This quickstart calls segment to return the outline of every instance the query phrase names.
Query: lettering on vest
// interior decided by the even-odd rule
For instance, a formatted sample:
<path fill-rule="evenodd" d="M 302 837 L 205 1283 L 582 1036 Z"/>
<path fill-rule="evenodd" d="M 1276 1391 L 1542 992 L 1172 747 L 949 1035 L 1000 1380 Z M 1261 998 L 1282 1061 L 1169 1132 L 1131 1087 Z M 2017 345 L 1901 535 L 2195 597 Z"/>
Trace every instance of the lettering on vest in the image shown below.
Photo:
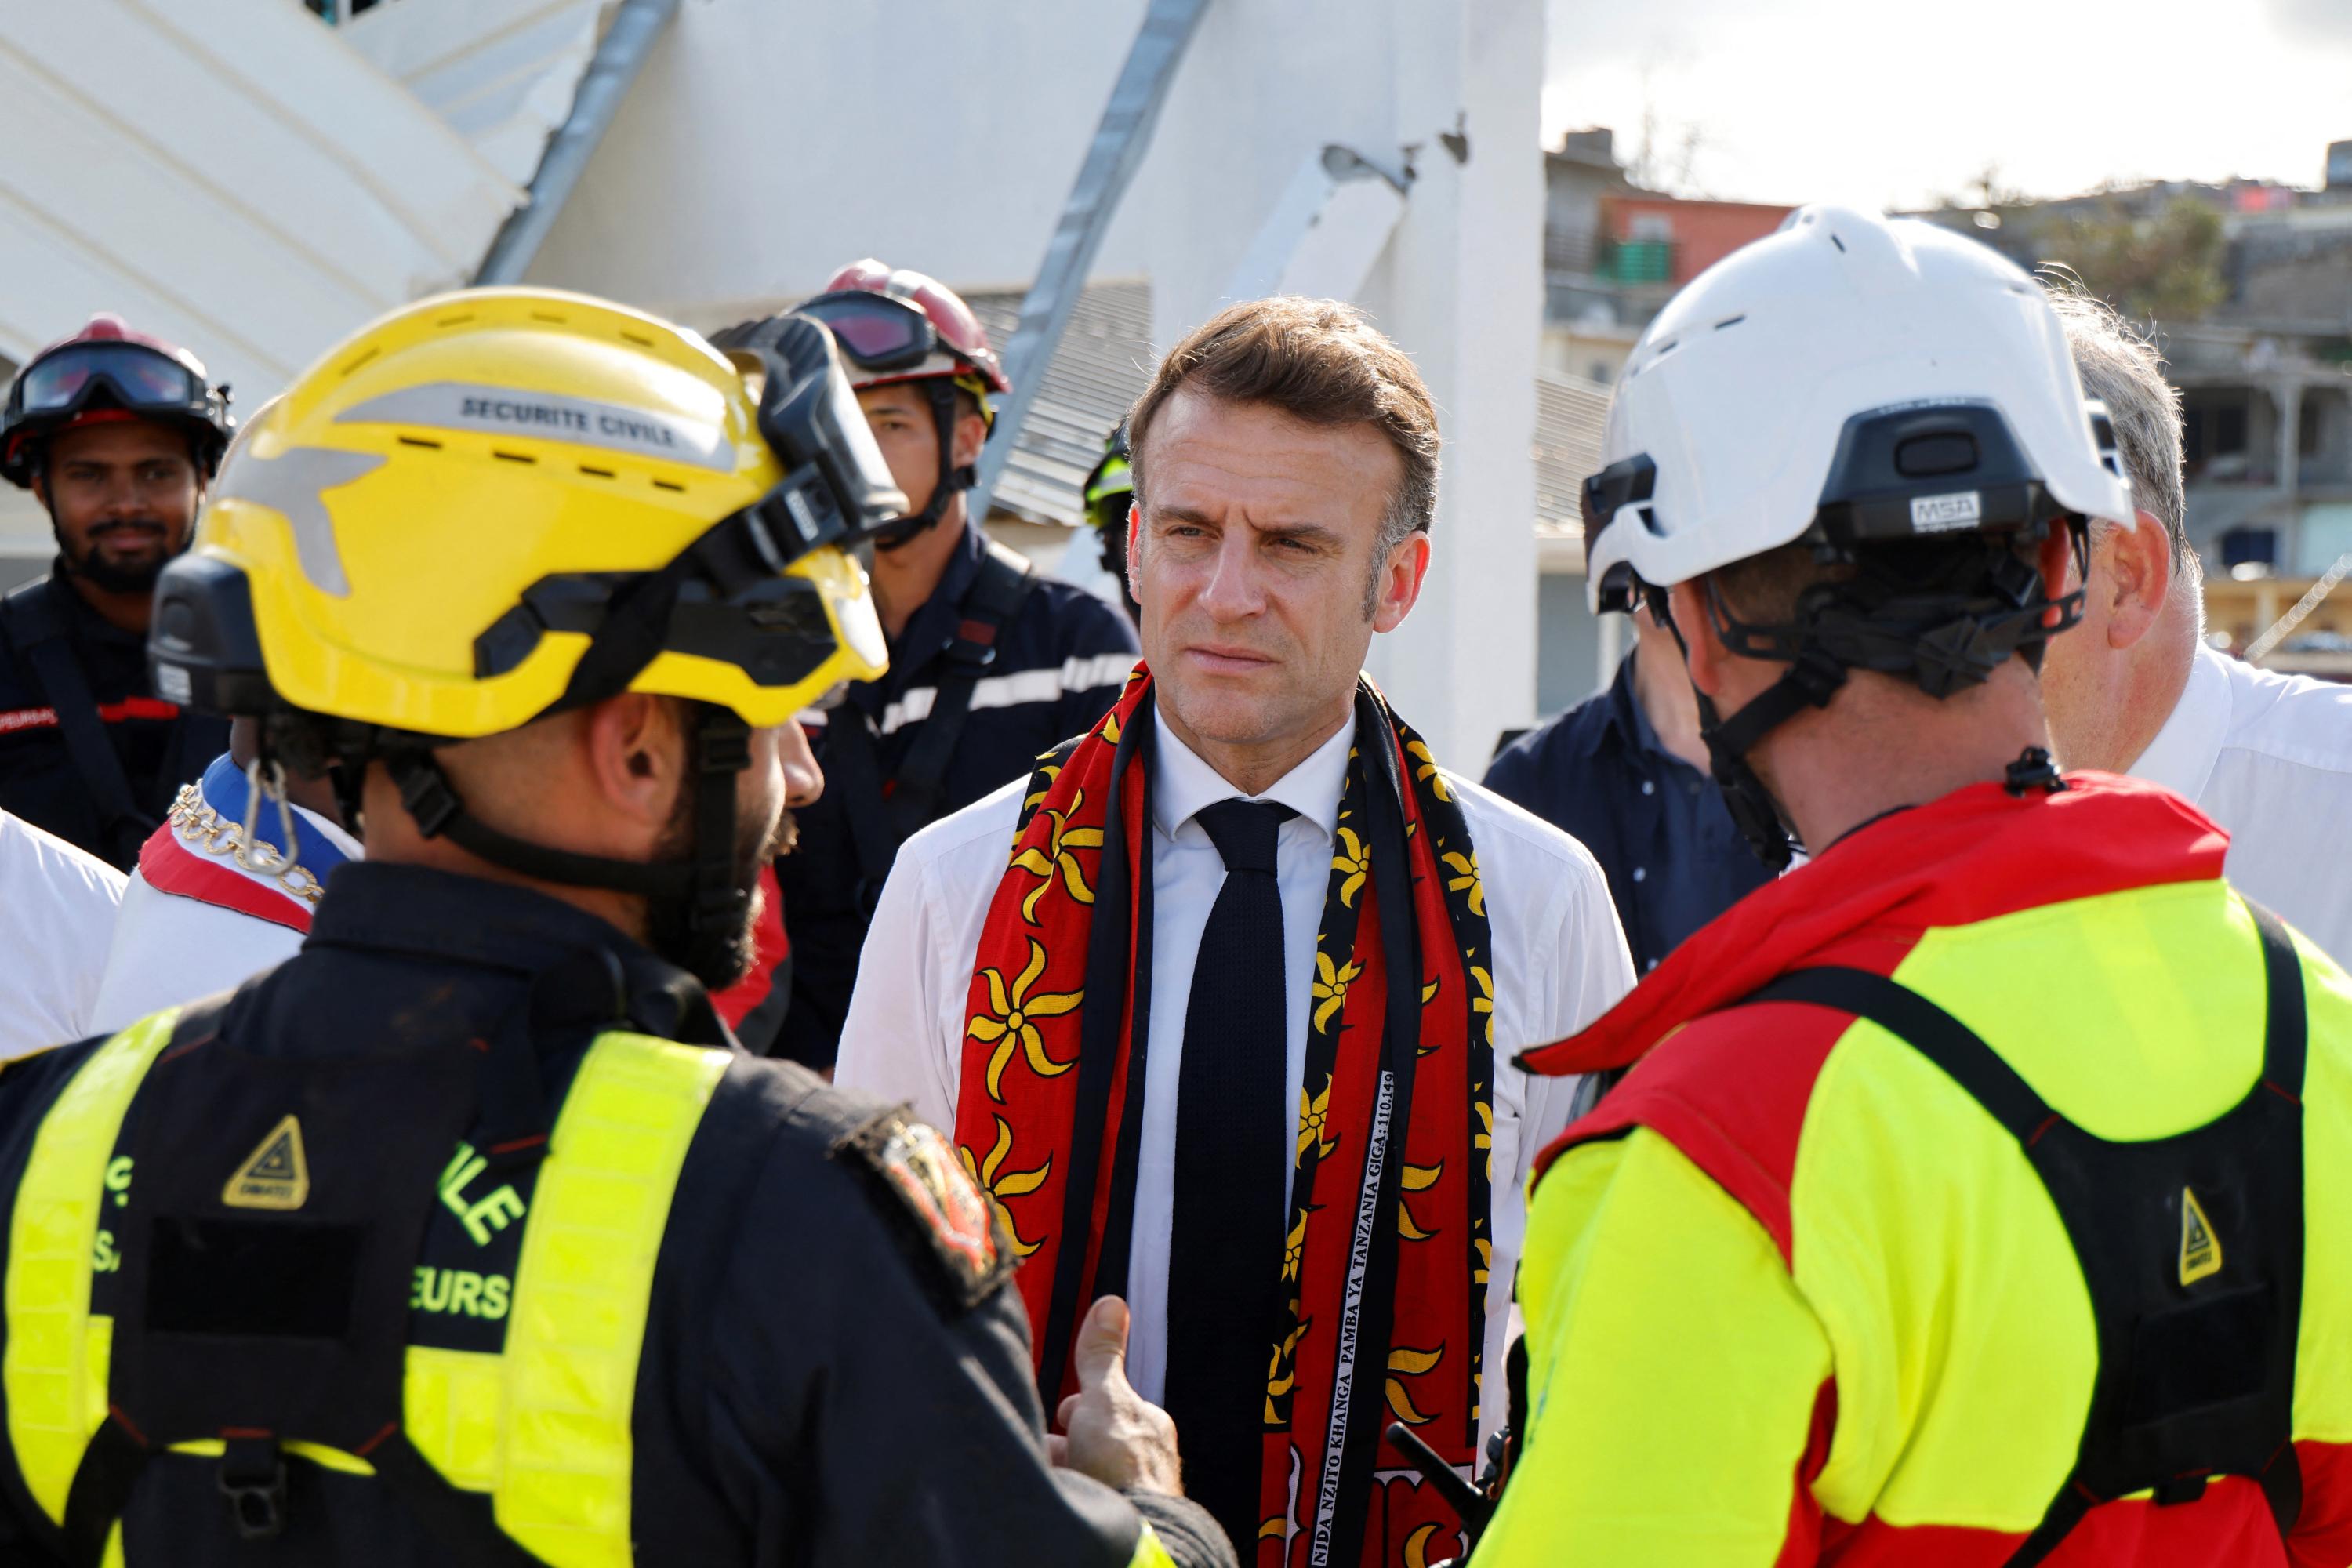
<path fill-rule="evenodd" d="M 306 1156 L 298 1118 L 289 1113 L 272 1128 L 224 1186 L 221 1202 L 229 1206 L 280 1211 L 299 1210 L 306 1203 L 310 1186 Z"/>
<path fill-rule="evenodd" d="M 132 1157 L 125 1155 L 113 1158 L 106 1168 L 102 1184 L 113 1207 L 127 1206 L 133 1165 Z M 112 1273 L 120 1270 L 121 1259 L 113 1232 L 102 1226 L 96 1232 L 92 1267 L 95 1273 Z M 101 1199 L 101 1214 L 106 1201 Z"/>
<path fill-rule="evenodd" d="M 2184 1185 L 2182 1195 L 2182 1222 L 2179 1277 L 2183 1288 L 2220 1272 L 2222 1267 L 2222 1247 L 2193 1190 Z"/>
<path fill-rule="evenodd" d="M 505 1317 L 509 1306 L 510 1279 L 504 1275 L 483 1275 L 468 1270 L 418 1267 L 414 1272 L 410 1310 L 436 1314 L 497 1321 Z"/>
<path fill-rule="evenodd" d="M 486 1169 L 488 1162 L 467 1142 L 461 1141 L 437 1184 L 442 1204 L 459 1220 L 477 1247 L 488 1247 L 494 1234 L 525 1215 L 525 1205 L 511 1184 L 503 1184 L 478 1201 L 468 1202 L 463 1192 L 467 1185 Z"/>

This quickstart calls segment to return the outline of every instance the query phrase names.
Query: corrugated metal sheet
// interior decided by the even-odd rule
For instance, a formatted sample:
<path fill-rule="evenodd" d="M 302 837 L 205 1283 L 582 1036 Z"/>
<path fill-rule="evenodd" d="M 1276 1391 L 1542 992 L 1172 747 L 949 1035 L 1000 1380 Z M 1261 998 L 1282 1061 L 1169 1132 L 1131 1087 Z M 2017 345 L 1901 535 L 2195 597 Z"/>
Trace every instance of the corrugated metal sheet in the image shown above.
<path fill-rule="evenodd" d="M 1581 537 L 1580 492 L 1583 479 L 1599 469 L 1611 390 L 1604 384 L 1580 377 L 1544 371 L 1537 376 L 1536 487 L 1536 521 L 1540 531 Z"/>
<path fill-rule="evenodd" d="M 1081 491 L 1085 477 L 1102 455 L 1104 440 L 1149 384 L 1157 361 L 1151 336 L 1151 293 L 1147 282 L 1109 281 L 1087 284 L 1076 303 L 996 489 L 992 507 L 1033 521 L 1076 525 L 1084 518 Z M 1023 295 L 1007 292 L 967 295 L 968 301 L 1001 350 L 1017 323 Z"/>

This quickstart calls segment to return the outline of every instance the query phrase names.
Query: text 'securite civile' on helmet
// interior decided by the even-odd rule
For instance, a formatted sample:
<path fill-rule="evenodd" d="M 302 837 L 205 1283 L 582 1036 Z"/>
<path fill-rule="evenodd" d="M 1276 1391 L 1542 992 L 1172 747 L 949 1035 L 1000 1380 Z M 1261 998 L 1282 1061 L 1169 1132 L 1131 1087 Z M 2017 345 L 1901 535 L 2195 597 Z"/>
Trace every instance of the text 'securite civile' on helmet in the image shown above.
<path fill-rule="evenodd" d="M 2105 407 L 2084 396 L 2061 324 L 2033 279 L 1979 242 L 1930 224 L 1813 205 L 1702 273 L 1670 301 L 1642 335 L 1618 384 L 1605 431 L 1602 468 L 1583 488 L 1589 590 L 1595 611 L 1628 609 L 1643 595 L 1664 617 L 1664 590 L 1786 544 L 1810 543 L 1819 562 L 1851 565 L 1852 579 L 1807 587 L 1789 626 L 1745 626 L 1712 590 L 1706 596 L 1717 630 L 1733 652 L 1791 664 L 1777 685 L 1727 719 L 1699 696 L 1712 769 L 1744 833 L 1770 867 L 1787 865 L 1791 850 L 1780 815 L 1744 755 L 1760 735 L 1808 706 L 1825 706 L 1854 668 L 1906 676 L 1937 698 L 1985 680 L 2014 653 L 2036 664 L 2047 637 L 2080 618 L 2081 593 L 2049 600 L 2036 571 L 2011 549 L 2018 533 L 2066 524 L 2080 554 L 2087 519 L 2137 521 Z"/>
<path fill-rule="evenodd" d="M 95 314 L 79 332 L 46 347 L 31 358 L 10 384 L 0 420 L 0 476 L 25 489 L 45 466 L 47 444 L 69 429 L 112 421 L 150 421 L 172 427 L 187 437 L 192 460 L 205 479 L 213 476 L 234 430 L 227 386 L 209 387 L 205 365 L 185 349 L 162 339 L 134 331 L 119 315 Z"/>
<path fill-rule="evenodd" d="M 392 312 L 331 351 L 252 419 L 230 449 L 188 552 L 162 574 L 149 650 L 158 693 L 213 711 L 263 716 L 265 739 L 327 731 L 326 755 L 289 760 L 332 766 L 350 812 L 367 761 L 383 762 L 419 827 L 509 868 L 548 880 L 692 900 L 697 940 L 739 929 L 750 891 L 736 885 L 734 793 L 750 728 L 780 725 L 839 684 L 881 674 L 886 645 L 852 547 L 904 509 L 823 327 L 795 317 L 768 321 L 728 358 L 693 333 L 630 310 L 553 290 L 512 289 L 448 294 Z M 692 860 L 640 864 L 561 852 L 491 829 L 466 810 L 427 748 L 505 731 L 630 690 L 688 700 L 697 796 Z"/>
<path fill-rule="evenodd" d="M 954 461 L 955 391 L 971 395 L 984 423 L 994 428 L 992 396 L 1012 391 L 982 326 L 961 295 L 924 273 L 887 266 L 869 257 L 839 268 L 821 292 L 794 309 L 824 323 L 835 336 L 856 390 L 919 382 L 933 411 L 939 443 L 939 478 L 926 508 L 883 533 L 877 547 L 891 550 L 936 524 L 951 498 L 977 482 L 973 468 Z M 732 331 L 718 339 L 723 346 L 732 341 Z"/>

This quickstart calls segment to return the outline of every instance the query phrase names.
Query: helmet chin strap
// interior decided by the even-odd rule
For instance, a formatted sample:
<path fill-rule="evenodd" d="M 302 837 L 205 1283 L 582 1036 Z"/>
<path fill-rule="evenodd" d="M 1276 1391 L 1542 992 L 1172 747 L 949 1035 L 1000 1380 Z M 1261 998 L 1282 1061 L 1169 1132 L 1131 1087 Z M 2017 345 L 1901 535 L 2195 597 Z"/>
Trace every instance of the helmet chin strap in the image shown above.
<path fill-rule="evenodd" d="M 1778 874 L 1790 864 L 1797 843 L 1787 816 L 1748 761 L 1746 752 L 1765 732 L 1808 707 L 1826 707 L 1846 678 L 1845 669 L 1825 656 L 1811 651 L 1772 686 L 1726 720 L 1707 695 L 1696 693 L 1703 738 L 1708 752 L 1711 773 L 1743 837 L 1769 870 Z"/>
<path fill-rule="evenodd" d="M 1982 561 L 1958 560 L 1954 568 L 1973 579 L 1960 583 L 1906 583 L 1880 564 L 1843 584 L 1816 585 L 1800 598 L 1797 624 L 1775 628 L 1743 625 L 1731 613 L 1712 578 L 1700 585 L 1712 629 L 1731 655 L 1786 662 L 1780 679 L 1727 718 L 1705 692 L 1696 692 L 1711 772 L 1743 837 L 1769 869 L 1780 873 L 1791 862 L 1795 844 L 1789 817 L 1747 758 L 1765 734 L 1809 708 L 1826 708 L 1856 668 L 1905 677 L 1929 696 L 1940 700 L 1985 682 L 2015 654 L 2038 671 L 2047 637 L 2078 621 L 2085 590 L 2048 599 L 2037 571 L 2024 560 L 1994 548 Z M 1654 619 L 1671 630 L 1687 660 L 1690 647 L 1663 590 L 1643 585 Z M 2076 517 L 2066 521 L 2080 575 L 2087 580 L 2087 525 Z M 2056 626 L 2042 624 L 2055 611 Z"/>
<path fill-rule="evenodd" d="M 1809 707 L 1826 707 L 1846 681 L 1847 669 L 1820 648 L 1808 647 L 1776 682 L 1726 720 L 1709 695 L 1693 685 L 1712 775 L 1742 837 L 1767 868 L 1777 875 L 1790 865 L 1797 842 L 1787 816 L 1746 756 L 1748 750 L 1768 731 Z M 1650 588 L 1648 595 L 1652 616 L 1673 634 L 1687 662 L 1690 647 L 1661 591 Z"/>
<path fill-rule="evenodd" d="M 898 550 L 938 524 L 953 497 L 975 486 L 977 466 L 954 462 L 954 432 L 958 422 L 953 379 L 942 375 L 929 378 L 923 383 L 933 409 L 938 440 L 939 473 L 931 496 L 922 511 L 890 525 L 876 535 L 875 549 L 886 552 Z"/>
<path fill-rule="evenodd" d="M 632 861 L 562 850 L 519 837 L 490 826 L 467 809 L 438 762 L 423 746 L 393 748 L 379 753 L 419 832 L 425 837 L 443 837 L 482 859 L 530 879 L 568 886 L 599 888 L 658 900 L 685 900 L 688 905 L 686 936 L 691 952 L 667 955 L 701 977 L 720 964 L 743 926 L 752 891 L 736 880 L 737 777 L 749 764 L 748 725 L 730 710 L 709 703 L 696 703 L 686 787 L 696 791 L 692 846 L 688 858 L 664 861 Z"/>

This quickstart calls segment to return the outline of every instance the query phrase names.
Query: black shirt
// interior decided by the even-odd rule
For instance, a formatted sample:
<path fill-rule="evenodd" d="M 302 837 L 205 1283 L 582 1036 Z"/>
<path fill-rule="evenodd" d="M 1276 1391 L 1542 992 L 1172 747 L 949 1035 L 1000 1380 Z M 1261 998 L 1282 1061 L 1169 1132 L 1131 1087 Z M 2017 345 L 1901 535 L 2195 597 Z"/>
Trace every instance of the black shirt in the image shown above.
<path fill-rule="evenodd" d="M 1488 787 L 1564 829 L 1587 846 L 1602 868 L 1638 972 L 1646 973 L 1685 939 L 1771 877 L 1740 835 L 1711 778 L 1664 747 L 1637 700 L 1630 655 L 1609 688 L 1517 741 L 1494 760 L 1483 782 Z"/>
<path fill-rule="evenodd" d="M 143 634 L 123 631 L 97 614 L 64 580 L 62 563 L 25 592 L 40 595 L 66 626 L 68 645 L 98 708 L 97 717 L 127 779 L 132 808 L 152 823 L 160 821 L 182 785 L 194 780 L 227 746 L 227 720 L 184 710 L 152 696 Z M 74 767 L 52 699 L 24 652 L 25 631 L 15 605 L 0 605 L 0 808 L 127 869 L 135 862 L 137 843 L 109 842 L 98 795 Z"/>
<path fill-rule="evenodd" d="M 922 732 L 985 547 L 980 531 L 970 526 L 937 586 L 889 647 L 889 669 L 880 681 L 855 685 L 810 737 L 817 760 L 827 771 L 826 793 L 801 816 L 801 847 L 776 866 L 793 962 L 792 996 L 775 1053 L 818 1068 L 833 1065 L 878 884 L 862 877 L 839 779 L 827 761 L 829 731 L 835 724 L 863 721 L 874 735 L 877 764 L 887 779 Z M 1031 770 L 1038 755 L 1091 727 L 1114 704 L 1137 656 L 1136 634 L 1120 611 L 1075 585 L 1040 578 L 997 639 L 948 763 L 940 816 L 961 809 Z"/>
<path fill-rule="evenodd" d="M 1047 1465 L 1020 1293 L 1005 1283 L 969 1310 L 954 1306 L 912 1213 L 837 1146 L 885 1108 L 822 1084 L 802 1068 L 734 1053 L 687 1152 L 657 1258 L 634 1400 L 633 1528 L 638 1562 L 653 1564 L 1045 1564 L 1122 1568 L 1147 1515 L 1181 1563 L 1232 1563 L 1203 1515 L 1178 1499 L 1118 1493 Z M 376 1053 L 465 1052 L 467 1042 L 490 1035 L 551 965 L 609 953 L 625 994 L 626 1027 L 709 1045 L 727 1038 L 693 981 L 595 918 L 534 892 L 408 866 L 353 863 L 336 869 L 302 952 L 237 994 L 207 1050 L 317 1062 L 303 1093 L 332 1095 L 339 1062 Z M 423 1565 L 449 1559 L 376 1480 L 289 1464 L 287 1534 L 268 1561 Z M 256 1562 L 231 1525 L 213 1461 L 166 1455 L 149 1462 L 125 1521 L 127 1562 L 206 1565 Z M 12 1206 L 34 1135 L 59 1089 L 96 1046 L 92 1041 L 12 1064 L 0 1079 L 0 1190 Z M 613 1018 L 610 991 L 540 1034 L 541 1079 L 558 1098 L 588 1039 Z M 50 1538 L 13 1463 L 0 1461 L 0 1562 L 27 1562 Z M 314 1145 L 312 1171 L 352 1152 Z"/>

